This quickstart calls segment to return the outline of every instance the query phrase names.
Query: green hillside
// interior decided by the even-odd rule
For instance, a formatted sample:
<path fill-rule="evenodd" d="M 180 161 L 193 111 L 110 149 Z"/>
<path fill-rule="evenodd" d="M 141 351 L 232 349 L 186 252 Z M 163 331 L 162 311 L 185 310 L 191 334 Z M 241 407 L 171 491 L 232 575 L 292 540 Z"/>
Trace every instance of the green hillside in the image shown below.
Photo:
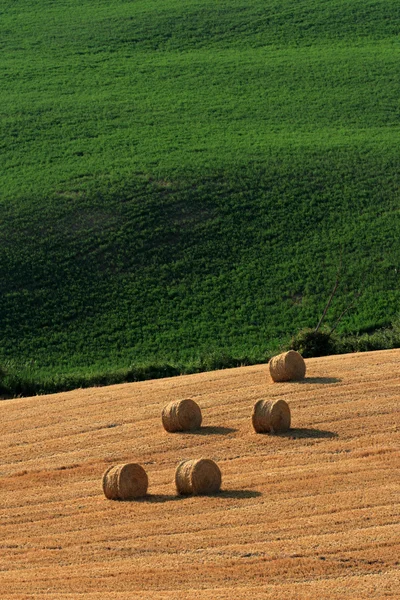
<path fill-rule="evenodd" d="M 389 325 L 399 313 L 400 232 L 399 197 L 400 0 L 120 0 L 5 0 L 0 7 L 0 114 L 2 123 L 0 185 L 0 363 L 29 371 L 32 377 L 64 378 L 76 374 L 103 373 L 152 362 L 176 365 L 206 364 L 210 356 L 223 355 L 251 361 L 264 360 L 302 327 L 315 326 L 328 298 L 342 257 L 341 281 L 325 323 L 331 326 L 356 293 L 362 294 L 340 323 L 339 332 L 356 334 Z"/>

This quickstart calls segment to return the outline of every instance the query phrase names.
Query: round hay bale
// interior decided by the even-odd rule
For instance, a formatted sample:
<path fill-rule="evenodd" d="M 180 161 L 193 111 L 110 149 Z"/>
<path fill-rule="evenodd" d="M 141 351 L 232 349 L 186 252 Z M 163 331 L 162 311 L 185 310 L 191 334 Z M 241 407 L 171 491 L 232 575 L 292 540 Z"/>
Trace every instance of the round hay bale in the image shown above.
<path fill-rule="evenodd" d="M 200 428 L 202 421 L 202 414 L 200 408 L 197 403 L 190 399 L 184 399 L 182 400 L 174 401 L 165 406 L 162 412 L 162 422 L 165 430 L 169 432 L 186 431 L 194 430 Z"/>
<path fill-rule="evenodd" d="M 293 350 L 289 350 L 289 351 L 270 358 L 269 365 L 270 374 L 274 382 L 280 382 L 292 380 L 300 380 L 304 378 L 306 370 L 305 362 L 301 354 Z"/>
<path fill-rule="evenodd" d="M 213 461 L 209 459 L 196 459 L 192 460 L 185 460 L 180 463 L 176 469 L 175 478 L 176 488 L 178 493 L 184 495 L 203 495 L 212 494 L 220 490 L 221 482 L 221 473 L 217 464 Z"/>
<path fill-rule="evenodd" d="M 254 406 L 252 416 L 253 427 L 257 433 L 279 433 L 288 431 L 290 429 L 291 417 L 289 405 L 283 400 L 258 400 Z"/>
<path fill-rule="evenodd" d="M 145 496 L 147 492 L 148 484 L 148 477 L 145 470 L 139 464 L 129 463 L 109 467 L 104 473 L 102 483 L 104 493 L 107 499 L 118 500 L 129 500 Z"/>

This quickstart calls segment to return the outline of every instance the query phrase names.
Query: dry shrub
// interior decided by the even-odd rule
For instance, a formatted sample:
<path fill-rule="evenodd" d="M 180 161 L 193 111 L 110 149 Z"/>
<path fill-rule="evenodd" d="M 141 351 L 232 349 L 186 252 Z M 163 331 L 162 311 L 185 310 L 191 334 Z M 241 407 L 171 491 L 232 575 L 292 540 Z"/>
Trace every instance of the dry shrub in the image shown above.
<path fill-rule="evenodd" d="M 198 429 L 201 425 L 202 421 L 202 414 L 200 408 L 197 403 L 190 399 L 184 399 L 182 400 L 174 401 L 165 406 L 162 412 L 162 422 L 165 429 L 169 432 L 186 431 Z"/>
<path fill-rule="evenodd" d="M 303 358 L 297 351 L 289 350 L 289 351 L 270 358 L 269 365 L 270 374 L 274 382 L 280 382 L 294 380 L 299 380 L 304 378 L 306 370 L 306 366 Z"/>
<path fill-rule="evenodd" d="M 291 423 L 291 417 L 289 405 L 283 400 L 260 400 L 254 405 L 252 419 L 253 427 L 257 433 L 279 433 L 288 431 Z"/>
<path fill-rule="evenodd" d="M 145 470 L 138 464 L 132 463 L 110 466 L 104 473 L 102 482 L 103 486 L 103 490 L 106 498 L 114 500 L 129 500 L 145 496 L 147 492 L 148 484 L 148 477 Z"/>
<path fill-rule="evenodd" d="M 221 473 L 217 464 L 213 461 L 209 459 L 196 459 L 192 460 L 185 460 L 180 463 L 176 469 L 175 478 L 176 488 L 179 494 L 186 495 L 202 495 L 211 494 L 219 491 L 221 484 Z"/>

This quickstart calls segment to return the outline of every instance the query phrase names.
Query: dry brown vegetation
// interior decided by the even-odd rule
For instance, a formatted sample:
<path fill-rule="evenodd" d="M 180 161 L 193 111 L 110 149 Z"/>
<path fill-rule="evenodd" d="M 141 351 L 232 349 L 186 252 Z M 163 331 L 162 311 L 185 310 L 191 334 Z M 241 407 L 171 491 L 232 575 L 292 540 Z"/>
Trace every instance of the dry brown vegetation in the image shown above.
<path fill-rule="evenodd" d="M 265 365 L 1 402 L 0 406 L 2 430 L 0 480 L 0 582 L 2 599 L 45 599 L 123 600 L 145 598 L 157 600 L 288 599 L 398 598 L 400 589 L 399 464 L 399 442 L 400 350 L 307 359 L 307 376 L 302 382 L 272 383 Z M 222 472 L 221 493 L 208 497 L 175 495 L 174 474 L 179 460 L 201 457 L 216 461 Z M 105 499 L 102 489 L 102 474 L 109 465 L 134 461 L 144 466 L 149 478 L 148 498 L 124 503 Z M 291 407 L 292 429 L 283 435 L 258 435 L 252 429 L 251 416 L 253 405 L 259 398 L 284 399 Z M 201 407 L 204 425 L 198 432 L 169 434 L 162 427 L 161 412 L 166 403 L 191 396 Z"/>

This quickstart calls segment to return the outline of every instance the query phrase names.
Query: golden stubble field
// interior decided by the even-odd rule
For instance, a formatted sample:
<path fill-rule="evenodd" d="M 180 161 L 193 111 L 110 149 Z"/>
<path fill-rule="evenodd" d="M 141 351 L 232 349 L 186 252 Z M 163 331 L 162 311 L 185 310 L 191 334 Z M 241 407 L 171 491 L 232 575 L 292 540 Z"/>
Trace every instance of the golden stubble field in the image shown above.
<path fill-rule="evenodd" d="M 65 599 L 100 600 L 157 599 L 214 600 L 400 598 L 399 443 L 400 350 L 308 359 L 306 380 L 301 383 L 272 383 L 265 365 L 1 402 L 0 529 L 0 599 Z M 177 497 L 174 485 L 175 467 L 182 458 L 211 458 L 219 464 L 223 477 L 221 494 L 209 497 Z M 122 462 L 139 462 L 149 474 L 149 497 L 138 501 L 116 502 L 105 499 L 101 486 L 102 473 L 108 466 Z M 292 416 L 292 430 L 283 436 L 256 435 L 251 426 L 251 411 L 259 398 L 280 398 L 288 401 Z M 190 397 L 198 403 L 203 411 L 203 427 L 198 433 L 168 434 L 161 426 L 161 410 L 168 401 Z"/>

